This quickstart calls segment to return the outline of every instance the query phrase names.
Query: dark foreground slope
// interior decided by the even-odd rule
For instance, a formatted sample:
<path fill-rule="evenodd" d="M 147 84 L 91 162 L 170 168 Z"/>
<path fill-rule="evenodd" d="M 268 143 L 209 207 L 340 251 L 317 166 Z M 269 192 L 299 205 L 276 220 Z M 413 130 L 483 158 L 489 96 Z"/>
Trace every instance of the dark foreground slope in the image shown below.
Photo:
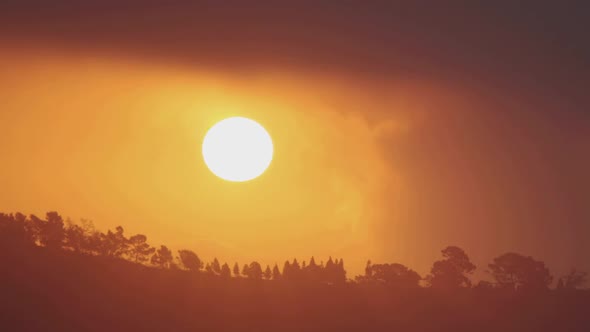
<path fill-rule="evenodd" d="M 0 250 L 0 331 L 175 331 L 423 331 L 590 331 L 590 295 L 587 291 L 565 292 L 550 291 L 534 294 L 527 294 L 494 290 L 468 290 L 443 294 L 426 289 L 407 291 L 355 284 L 336 286 L 312 284 L 298 284 L 234 278 L 225 280 L 221 278 L 175 270 L 163 270 L 147 267 L 122 260 L 82 255 L 63 251 L 52 251 L 39 247 L 28 247 L 17 250 L 13 248 Z"/>

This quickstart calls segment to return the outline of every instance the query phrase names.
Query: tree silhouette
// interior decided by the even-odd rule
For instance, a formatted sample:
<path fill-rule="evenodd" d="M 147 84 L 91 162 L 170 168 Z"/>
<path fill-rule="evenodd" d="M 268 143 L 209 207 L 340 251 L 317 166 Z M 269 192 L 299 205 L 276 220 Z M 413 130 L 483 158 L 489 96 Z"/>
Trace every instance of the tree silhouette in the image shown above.
<path fill-rule="evenodd" d="M 310 263 L 304 268 L 302 268 L 303 272 L 304 279 L 310 282 L 320 282 L 322 278 L 322 268 L 315 262 L 315 258 L 312 256 L 310 259 Z"/>
<path fill-rule="evenodd" d="M 396 263 L 390 264 L 371 264 L 370 261 L 365 269 L 364 281 L 372 283 L 382 283 L 387 285 L 391 285 L 404 288 L 414 288 L 419 286 L 419 282 L 421 278 L 418 273 L 401 264 Z"/>
<path fill-rule="evenodd" d="M 228 264 L 226 263 L 224 263 L 221 268 L 220 275 L 221 277 L 225 279 L 229 279 L 231 276 L 231 271 Z"/>
<path fill-rule="evenodd" d="M 38 241 L 40 245 L 44 246 L 50 249 L 59 249 L 62 247 L 65 237 L 64 223 L 62 217 L 56 212 L 47 212 L 45 221 L 33 215 L 30 217 L 36 240 Z"/>
<path fill-rule="evenodd" d="M 331 284 L 335 284 L 344 283 L 346 280 L 346 272 L 344 269 L 344 263 L 342 259 L 334 261 L 330 256 L 323 270 L 321 280 L 324 282 Z"/>
<path fill-rule="evenodd" d="M 134 262 L 139 263 L 144 263 L 148 261 L 150 255 L 151 255 L 155 252 L 155 248 L 151 247 L 147 242 L 147 237 L 142 234 L 137 234 L 129 237 L 129 247 L 128 254 Z"/>
<path fill-rule="evenodd" d="M 344 283 L 346 280 L 346 272 L 344 268 L 344 262 L 342 258 L 341 258 L 336 265 L 333 282 L 336 283 Z"/>
<path fill-rule="evenodd" d="M 318 266 L 315 261 L 315 257 L 314 259 L 313 255 L 310 259 L 309 268 L 312 269 L 317 268 Z"/>
<path fill-rule="evenodd" d="M 296 258 L 295 258 L 291 264 L 289 265 L 289 269 L 288 278 L 292 280 L 301 280 L 301 268 Z"/>
<path fill-rule="evenodd" d="M 166 247 L 167 246 L 161 245 L 161 247 L 157 250 L 156 251 L 151 258 L 151 262 L 152 264 L 161 268 L 171 268 L 173 263 L 173 256 L 171 250 Z"/>
<path fill-rule="evenodd" d="M 461 287 L 471 287 L 471 280 L 465 275 L 473 273 L 476 267 L 472 264 L 467 255 L 461 248 L 454 246 L 449 246 L 441 251 L 444 259 L 434 263 L 430 274 L 426 279 L 431 287 L 443 289 L 453 289 Z"/>
<path fill-rule="evenodd" d="M 91 223 L 84 220 L 82 220 L 82 225 L 75 224 L 69 220 L 67 220 L 67 226 L 65 227 L 64 236 L 65 234 L 64 246 L 76 252 L 92 253 L 92 248 L 90 244 L 89 239 L 93 231 L 93 227 Z"/>
<path fill-rule="evenodd" d="M 289 261 L 287 261 L 289 260 L 285 261 L 283 268 L 283 275 L 282 275 L 284 279 L 288 280 L 292 279 L 292 274 L 291 265 Z"/>
<path fill-rule="evenodd" d="M 0 213 L 0 244 L 9 247 L 7 248 L 26 246 L 35 244 L 36 238 L 35 231 L 30 222 L 28 222 L 26 216 L 20 213 L 14 214 L 16 215 Z"/>
<path fill-rule="evenodd" d="M 371 260 L 368 260 L 365 267 L 365 276 L 367 277 L 371 277 L 372 275 L 372 264 Z"/>
<path fill-rule="evenodd" d="M 272 271 L 272 278 L 273 280 L 277 280 L 281 279 L 281 273 L 277 264 L 275 264 Z"/>
<path fill-rule="evenodd" d="M 235 277 L 239 277 L 240 275 L 240 271 L 238 263 L 236 262 L 234 265 L 233 269 L 233 273 Z"/>
<path fill-rule="evenodd" d="M 42 230 L 41 235 L 41 239 L 42 243 L 44 242 L 45 246 L 49 248 L 58 249 L 62 247 L 65 238 L 64 227 L 64 222 L 61 216 L 56 212 L 48 212 L 46 215 L 46 222 Z"/>
<path fill-rule="evenodd" d="M 197 254 L 196 255 L 193 251 L 187 250 L 180 250 L 178 251 L 179 255 L 179 259 L 182 265 L 188 270 L 194 272 L 199 272 L 203 267 L 203 263 L 200 259 Z"/>
<path fill-rule="evenodd" d="M 246 270 L 246 273 L 242 273 L 250 279 L 254 279 L 257 280 L 262 279 L 263 273 L 261 266 L 259 263 L 254 261 L 249 266 L 247 265 L 245 266 Z"/>
<path fill-rule="evenodd" d="M 12 216 L 12 222 L 11 224 L 13 228 L 15 239 L 18 242 L 29 244 L 33 244 L 35 240 L 34 237 L 34 231 L 33 227 L 25 215 L 17 212 Z"/>
<path fill-rule="evenodd" d="M 272 270 L 271 270 L 269 265 L 268 264 L 263 274 L 264 279 L 269 280 L 272 278 Z"/>
<path fill-rule="evenodd" d="M 308 266 L 307 267 L 308 272 L 313 276 L 315 276 L 314 279 L 319 275 L 319 271 L 321 270 L 320 266 L 318 265 L 317 264 L 314 257 L 313 256 L 310 258 L 310 262 Z"/>
<path fill-rule="evenodd" d="M 559 279 L 559 282 L 562 283 L 564 289 L 572 290 L 582 288 L 588 281 L 588 277 L 586 272 L 578 271 L 574 268 L 566 275 Z"/>
<path fill-rule="evenodd" d="M 100 238 L 98 241 L 98 245 L 99 253 L 104 256 L 113 257 L 117 257 L 119 258 L 128 253 L 129 248 L 129 244 L 128 239 L 125 238 L 124 233 L 124 229 L 119 225 L 113 233 L 110 229 L 106 234 L 100 234 Z"/>
<path fill-rule="evenodd" d="M 213 273 L 219 275 L 221 272 L 221 267 L 219 262 L 217 258 L 214 258 L 213 262 L 211 264 L 211 269 Z"/>
<path fill-rule="evenodd" d="M 328 260 L 324 269 L 324 280 L 329 282 L 333 277 L 334 272 L 335 268 L 335 264 L 331 256 L 330 256 Z"/>
<path fill-rule="evenodd" d="M 32 213 L 29 217 L 29 223 L 33 241 L 36 245 L 43 246 L 43 244 L 41 238 L 41 234 L 43 226 L 45 222 L 45 221 L 33 214 Z"/>
<path fill-rule="evenodd" d="M 507 253 L 493 259 L 493 263 L 488 265 L 490 272 L 498 284 L 501 288 L 535 290 L 547 289 L 552 280 L 550 273 L 543 262 L 534 260 L 531 256 L 527 257 L 516 253 Z"/>

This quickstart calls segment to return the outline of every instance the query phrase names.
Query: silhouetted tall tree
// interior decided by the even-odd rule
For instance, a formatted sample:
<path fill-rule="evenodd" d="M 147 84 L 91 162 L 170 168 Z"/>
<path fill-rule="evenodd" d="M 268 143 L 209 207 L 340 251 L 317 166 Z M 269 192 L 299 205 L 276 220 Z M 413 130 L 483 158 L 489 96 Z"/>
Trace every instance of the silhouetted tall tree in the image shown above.
<path fill-rule="evenodd" d="M 333 283 L 342 283 L 346 282 L 346 272 L 344 268 L 344 262 L 342 258 L 341 257 L 339 261 L 336 265 L 336 266 Z"/>
<path fill-rule="evenodd" d="M 180 250 L 178 251 L 179 255 L 179 259 L 182 265 L 188 270 L 194 272 L 199 272 L 203 267 L 203 263 L 196 253 L 195 255 L 194 251 L 186 250 Z"/>
<path fill-rule="evenodd" d="M 332 270 L 334 268 L 334 264 L 335 265 L 333 260 L 331 256 L 330 256 L 327 262 L 326 263 L 325 269 L 328 270 Z"/>
<path fill-rule="evenodd" d="M 322 276 L 322 270 L 320 266 L 315 262 L 315 258 L 312 256 L 310 259 L 310 263 L 303 270 L 303 274 L 305 279 L 311 282 L 317 282 L 321 280 Z"/>
<path fill-rule="evenodd" d="M 224 263 L 221 268 L 220 275 L 221 277 L 225 279 L 229 279 L 231 276 L 231 271 L 228 264 L 226 263 Z"/>
<path fill-rule="evenodd" d="M 493 259 L 493 263 L 488 265 L 490 272 L 500 287 L 505 288 L 515 289 L 536 290 L 547 289 L 553 278 L 543 262 L 534 260 L 531 256 L 527 257 L 516 253 L 507 253 Z"/>
<path fill-rule="evenodd" d="M 233 269 L 233 273 L 235 277 L 239 277 L 240 275 L 240 271 L 238 263 L 236 262 L 234 265 Z"/>
<path fill-rule="evenodd" d="M 33 214 L 32 213 L 29 217 L 29 224 L 31 228 L 31 232 L 33 240 L 34 243 L 38 245 L 43 245 L 41 242 L 41 234 L 43 226 L 45 222 L 44 220 L 40 218 Z"/>
<path fill-rule="evenodd" d="M 64 223 L 62 217 L 56 212 L 47 212 L 45 221 L 33 215 L 30 217 L 36 238 L 40 245 L 44 246 L 50 249 L 58 249 L 62 247 L 65 237 Z"/>
<path fill-rule="evenodd" d="M 211 264 L 211 268 L 214 274 L 215 274 L 219 275 L 221 272 L 221 267 L 219 262 L 217 258 L 214 258 L 213 262 Z"/>
<path fill-rule="evenodd" d="M 154 254 L 151 258 L 151 262 L 152 264 L 161 268 L 171 268 L 173 263 L 173 256 L 171 250 L 166 247 L 167 246 L 162 245 L 161 246 Z"/>
<path fill-rule="evenodd" d="M 151 247 L 147 242 L 147 237 L 142 234 L 137 234 L 129 237 L 129 248 L 128 255 L 134 262 L 139 263 L 144 263 L 148 261 L 150 255 L 151 255 L 155 252 L 155 248 Z"/>
<path fill-rule="evenodd" d="M 368 260 L 365 267 L 365 277 L 369 277 L 368 278 L 372 277 L 372 264 L 371 260 Z"/>
<path fill-rule="evenodd" d="M 301 280 L 301 274 L 302 276 L 300 264 L 298 262 L 296 257 L 290 265 L 289 274 L 289 279 L 296 280 Z"/>
<path fill-rule="evenodd" d="M 16 231 L 13 235 L 17 241 L 21 241 L 27 244 L 34 244 L 35 239 L 34 238 L 34 232 L 33 227 L 30 222 L 24 214 L 16 212 L 13 216 L 13 231 Z"/>
<path fill-rule="evenodd" d="M 263 274 L 264 279 L 269 280 L 270 280 L 272 276 L 272 272 L 269 265 L 268 264 Z"/>
<path fill-rule="evenodd" d="M 91 234 L 88 228 L 87 228 L 82 225 L 75 224 L 69 220 L 66 221 L 67 225 L 64 232 L 65 237 L 64 242 L 64 246 L 76 252 L 92 252 L 89 244 L 89 238 Z"/>
<path fill-rule="evenodd" d="M 14 214 L 16 215 L 0 213 L 0 246 L 6 246 L 7 248 L 11 248 L 34 245 L 36 241 L 36 237 L 31 222 L 27 220 L 26 216 L 20 213 Z"/>
<path fill-rule="evenodd" d="M 249 266 L 245 266 L 247 270 L 246 269 L 246 273 L 244 273 L 249 279 L 253 279 L 257 280 L 262 279 L 263 273 L 261 266 L 259 263 L 254 261 Z"/>
<path fill-rule="evenodd" d="M 275 264 L 272 271 L 272 278 L 273 280 L 277 280 L 281 279 L 281 273 L 277 264 Z"/>
<path fill-rule="evenodd" d="M 462 249 L 455 246 L 449 246 L 441 251 L 444 258 L 445 259 L 435 262 L 431 270 L 431 274 L 426 279 L 432 288 L 451 289 L 462 287 L 471 287 L 471 280 L 465 275 L 473 273 L 476 267 L 472 264 L 467 255 Z"/>
<path fill-rule="evenodd" d="M 323 271 L 323 276 L 322 281 L 332 284 L 342 283 L 346 281 L 346 272 L 344 269 L 344 263 L 342 259 L 334 261 L 330 256 Z"/>
<path fill-rule="evenodd" d="M 285 261 L 283 268 L 283 274 L 282 272 L 283 278 L 287 280 L 292 279 L 292 275 L 291 266 L 290 262 L 288 261 L 289 260 Z"/>
<path fill-rule="evenodd" d="M 48 212 L 46 215 L 46 221 L 45 226 L 42 230 L 42 235 L 41 239 L 44 243 L 46 247 L 51 248 L 58 249 L 62 247 L 65 236 L 64 227 L 64 222 L 62 217 L 56 212 Z"/>
<path fill-rule="evenodd" d="M 309 271 L 311 271 L 311 273 L 316 274 L 318 273 L 319 267 L 315 261 L 315 258 L 313 256 L 310 258 L 310 262 L 308 266 Z"/>
<path fill-rule="evenodd" d="M 99 251 L 101 255 L 112 257 L 121 257 L 128 253 L 129 245 L 128 239 L 125 238 L 124 233 L 124 229 L 119 225 L 114 232 L 109 230 L 106 234 L 101 234 L 100 236 Z"/>

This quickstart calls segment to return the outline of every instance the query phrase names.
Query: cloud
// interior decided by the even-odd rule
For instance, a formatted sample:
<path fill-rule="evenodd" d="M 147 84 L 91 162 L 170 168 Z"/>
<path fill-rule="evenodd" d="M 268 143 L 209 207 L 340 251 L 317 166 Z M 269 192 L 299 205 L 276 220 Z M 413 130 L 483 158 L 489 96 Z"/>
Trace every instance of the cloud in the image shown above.
<path fill-rule="evenodd" d="M 68 1 L 37 1 L 36 5 L 8 2 L 3 5 L 2 36 L 13 41 L 33 41 L 52 48 L 86 49 L 94 54 L 105 53 L 142 59 L 158 59 L 165 62 L 182 62 L 197 66 L 226 68 L 234 72 L 240 69 L 258 71 L 274 67 L 316 72 L 366 74 L 383 79 L 433 76 L 451 79 L 501 81 L 508 84 L 512 79 L 529 84 L 550 79 L 564 85 L 581 70 L 588 48 L 580 43 L 584 36 L 575 19 L 580 12 L 536 4 L 535 8 L 519 9 L 512 5 L 464 3 L 461 7 L 444 4 L 403 4 L 379 1 L 370 4 L 301 2 L 286 4 L 264 1 L 246 5 L 239 1 L 221 4 L 213 2 L 133 3 L 122 4 L 118 1 L 90 1 L 74 4 Z"/>

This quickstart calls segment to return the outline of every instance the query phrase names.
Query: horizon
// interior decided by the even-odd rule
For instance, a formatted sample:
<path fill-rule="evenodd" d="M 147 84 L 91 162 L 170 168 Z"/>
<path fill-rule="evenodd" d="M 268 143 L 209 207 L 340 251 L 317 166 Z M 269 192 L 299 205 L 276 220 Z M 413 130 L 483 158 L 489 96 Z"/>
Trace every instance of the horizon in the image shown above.
<path fill-rule="evenodd" d="M 356 274 L 348 271 L 343 258 L 329 256 L 324 262 L 321 256 L 312 256 L 307 260 L 300 257 L 286 258 L 283 262 L 267 263 L 256 260 L 241 262 L 229 262 L 217 257 L 208 260 L 188 248 L 169 248 L 166 244 L 153 245 L 145 234 L 126 234 L 123 226 L 117 226 L 115 230 L 101 231 L 96 229 L 92 221 L 82 220 L 78 223 L 65 219 L 57 211 L 50 211 L 42 218 L 32 214 L 28 216 L 21 213 L 7 214 L 0 211 L 0 237 L 6 248 L 31 255 L 25 262 L 43 251 L 47 255 L 56 257 L 74 255 L 91 263 L 101 259 L 118 264 L 124 261 L 138 266 L 164 270 L 189 272 L 192 277 L 219 278 L 224 281 L 243 278 L 256 282 L 261 280 L 309 286 L 318 285 L 341 287 L 345 285 L 368 286 L 386 286 L 398 290 L 414 291 L 418 289 L 457 292 L 462 289 L 483 292 L 495 291 L 504 293 L 521 292 L 526 295 L 530 292 L 541 294 L 550 290 L 558 292 L 569 291 L 587 291 L 588 273 L 573 267 L 567 274 L 556 276 L 546 267 L 544 262 L 520 253 L 508 252 L 500 254 L 483 267 L 489 278 L 478 279 L 474 277 L 478 268 L 463 249 L 452 245 L 447 246 L 440 251 L 440 259 L 434 262 L 429 272 L 421 274 L 399 262 L 378 262 L 368 259 L 362 273 Z"/>

